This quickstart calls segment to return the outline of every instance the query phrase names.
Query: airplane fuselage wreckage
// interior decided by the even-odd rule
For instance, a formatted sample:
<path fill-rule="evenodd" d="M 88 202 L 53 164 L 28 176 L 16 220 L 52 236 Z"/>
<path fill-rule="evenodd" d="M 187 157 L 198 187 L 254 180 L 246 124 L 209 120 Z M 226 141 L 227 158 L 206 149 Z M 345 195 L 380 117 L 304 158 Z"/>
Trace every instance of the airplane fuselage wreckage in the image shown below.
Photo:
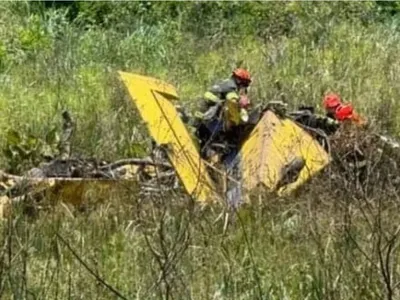
<path fill-rule="evenodd" d="M 302 165 L 295 180 L 279 187 L 277 193 L 282 194 L 288 194 L 322 169 L 329 163 L 329 155 L 324 149 L 311 135 L 290 119 L 281 119 L 271 111 L 266 111 L 247 138 L 240 147 L 240 151 L 236 155 L 231 164 L 227 166 L 227 170 L 221 170 L 220 175 L 226 174 L 227 186 L 233 187 L 225 191 L 229 194 L 237 190 L 246 193 L 259 186 L 263 186 L 272 191 L 276 189 L 286 170 L 294 161 L 301 161 Z M 153 139 L 160 145 L 166 145 L 167 154 L 187 192 L 201 202 L 210 202 L 220 199 L 224 199 L 226 195 L 217 194 L 217 189 L 207 170 L 208 163 L 201 158 L 198 149 L 175 107 L 170 101 L 178 99 L 176 91 L 172 86 L 156 79 L 120 72 L 121 77 L 128 90 L 132 100 L 139 111 Z M 229 177 L 229 169 L 237 167 L 240 180 Z"/>
<path fill-rule="evenodd" d="M 76 178 L 60 177 L 43 173 L 39 176 L 18 176 L 0 173 L 5 188 L 0 201 L 3 205 L 23 198 L 29 195 L 34 198 L 40 194 L 43 198 L 74 204 L 79 204 L 91 197 L 100 197 L 105 199 L 124 187 L 139 188 L 151 191 L 150 181 L 156 191 L 154 183 L 163 184 L 171 188 L 177 181 L 192 198 L 201 203 L 227 202 L 234 205 L 249 201 L 248 195 L 255 189 L 259 188 L 282 195 L 288 195 L 319 172 L 330 163 L 330 155 L 310 132 L 290 118 L 279 114 L 267 108 L 259 114 L 250 130 L 224 163 L 216 163 L 212 160 L 203 158 L 197 142 L 174 104 L 179 99 L 176 89 L 171 85 L 154 78 L 119 71 L 119 76 L 146 126 L 149 133 L 157 148 L 163 151 L 164 161 L 156 162 L 154 156 L 143 159 L 128 159 L 98 167 L 88 176 Z M 162 174 L 163 180 L 156 178 Z M 21 188 L 29 185 L 29 189 Z M 24 190 L 19 193 L 15 190 Z"/>

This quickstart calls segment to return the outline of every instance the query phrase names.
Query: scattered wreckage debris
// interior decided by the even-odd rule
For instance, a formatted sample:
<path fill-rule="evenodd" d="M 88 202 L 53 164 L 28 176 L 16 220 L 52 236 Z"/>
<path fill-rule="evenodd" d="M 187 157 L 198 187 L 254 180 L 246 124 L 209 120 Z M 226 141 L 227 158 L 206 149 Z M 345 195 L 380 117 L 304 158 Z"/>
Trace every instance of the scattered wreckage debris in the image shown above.
<path fill-rule="evenodd" d="M 236 151 L 229 152 L 224 159 L 205 159 L 181 117 L 181 113 L 172 102 L 179 99 L 174 87 L 157 79 L 119 71 L 119 76 L 146 126 L 153 142 L 153 149 L 149 157 L 124 159 L 113 162 L 106 162 L 93 159 L 83 159 L 71 156 L 71 138 L 76 127 L 68 112 L 63 112 L 63 130 L 57 157 L 30 170 L 21 176 L 12 175 L 5 172 L 0 173 L 0 211 L 4 216 L 13 203 L 25 201 L 39 202 L 44 199 L 54 202 L 63 202 L 79 205 L 89 198 L 98 199 L 109 199 L 115 194 L 122 191 L 132 191 L 146 195 L 162 194 L 167 191 L 184 191 L 192 198 L 201 203 L 220 202 L 231 205 L 238 205 L 249 200 L 250 191 L 261 189 L 281 196 L 290 195 L 312 179 L 328 171 L 330 177 L 337 179 L 337 184 L 349 187 L 352 179 L 357 178 L 357 189 L 361 190 L 379 178 L 371 176 L 371 170 L 375 170 L 374 176 L 397 177 L 397 160 L 388 155 L 385 147 L 376 146 L 378 142 L 391 145 L 391 150 L 399 148 L 395 143 L 365 131 L 362 138 L 354 135 L 357 130 L 342 130 L 329 137 L 323 131 L 298 121 L 301 116 L 288 114 L 280 101 L 276 103 L 272 102 L 251 117 L 250 127 L 245 129 L 244 137 Z M 378 168 L 383 159 L 393 167 L 390 172 L 385 172 Z M 364 167 L 358 162 L 364 160 Z"/>
<path fill-rule="evenodd" d="M 38 203 L 44 199 L 52 203 L 61 201 L 68 204 L 77 205 L 83 204 L 89 198 L 98 198 L 107 199 L 120 191 L 131 191 L 145 195 L 179 189 L 175 172 L 171 165 L 168 161 L 159 161 L 151 157 L 122 159 L 114 162 L 99 161 L 95 159 L 86 159 L 71 157 L 71 140 L 75 126 L 69 113 L 66 110 L 63 114 L 63 128 L 62 137 L 58 146 L 59 152 L 58 156 L 49 162 L 44 162 L 21 175 L 14 175 L 0 170 L 0 216 L 5 216 L 10 213 L 12 205 L 23 202 L 31 202 Z"/>
<path fill-rule="evenodd" d="M 334 184 L 354 193 L 360 192 L 365 197 L 373 197 L 374 194 L 380 194 L 385 191 L 397 192 L 400 191 L 400 144 L 393 139 L 387 137 L 375 132 L 373 128 L 355 128 L 350 124 L 346 124 L 341 130 L 331 137 L 330 141 L 332 149 L 332 163 L 330 170 L 334 176 L 331 176 L 337 184 Z"/>
<path fill-rule="evenodd" d="M 317 176 L 312 179 L 312 184 L 303 185 L 302 188 L 297 191 L 296 195 L 305 195 L 313 197 L 322 201 L 326 199 L 335 200 L 341 199 L 349 203 L 356 201 L 360 204 L 366 205 L 378 199 L 382 199 L 382 194 L 390 198 L 398 199 L 400 192 L 400 158 L 399 143 L 378 133 L 374 127 L 360 128 L 349 123 L 343 126 L 334 134 L 329 137 L 331 150 L 330 154 L 331 158 L 331 163 Z"/>

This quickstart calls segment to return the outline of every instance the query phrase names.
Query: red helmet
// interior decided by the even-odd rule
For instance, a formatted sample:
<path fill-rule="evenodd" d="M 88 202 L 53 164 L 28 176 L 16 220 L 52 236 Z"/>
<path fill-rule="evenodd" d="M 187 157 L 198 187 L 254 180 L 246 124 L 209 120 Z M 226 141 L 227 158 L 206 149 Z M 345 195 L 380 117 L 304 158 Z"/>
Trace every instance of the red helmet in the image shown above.
<path fill-rule="evenodd" d="M 354 110 L 352 105 L 350 104 L 347 104 L 339 106 L 335 112 L 335 118 L 340 121 L 342 121 L 353 118 Z"/>
<path fill-rule="evenodd" d="M 246 81 L 250 83 L 252 81 L 250 73 L 246 70 L 242 68 L 238 68 L 234 70 L 232 74 L 236 77 L 244 81 Z"/>
<path fill-rule="evenodd" d="M 325 96 L 323 101 L 323 105 L 325 109 L 330 109 L 338 107 L 341 103 L 341 99 L 339 95 L 331 93 Z"/>

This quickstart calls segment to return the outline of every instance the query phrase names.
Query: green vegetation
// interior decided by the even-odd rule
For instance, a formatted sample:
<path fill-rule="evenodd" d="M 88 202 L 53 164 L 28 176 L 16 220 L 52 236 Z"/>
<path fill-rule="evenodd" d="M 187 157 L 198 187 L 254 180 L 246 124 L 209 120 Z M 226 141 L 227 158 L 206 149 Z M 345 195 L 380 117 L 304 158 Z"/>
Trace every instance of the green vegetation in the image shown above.
<path fill-rule="evenodd" d="M 73 143 L 73 153 L 108 159 L 142 155 L 146 150 L 148 138 L 116 77 L 116 70 L 123 70 L 145 74 L 163 79 L 177 86 L 182 102 L 192 109 L 205 89 L 214 81 L 224 77 L 240 62 L 249 68 L 255 78 L 251 93 L 252 101 L 273 100 L 282 92 L 293 109 L 299 104 L 320 104 L 322 94 L 328 90 L 337 91 L 380 129 L 396 136 L 399 132 L 400 64 L 399 2 L 268 2 L 136 2 L 5 2 L 0 4 L 0 125 L 1 167 L 14 172 L 35 163 L 45 147 L 54 142 L 54 128 L 60 127 L 61 110 L 68 109 L 77 120 L 77 131 Z M 131 192 L 79 213 L 60 205 L 52 211 L 43 211 L 32 219 L 23 214 L 2 224 L 0 259 L 0 293 L 4 299 L 114 299 L 117 292 L 129 299 L 394 299 L 399 296 L 398 206 L 397 195 L 384 193 L 373 197 L 356 195 L 344 185 L 327 188 L 327 181 L 320 180 L 291 199 L 258 196 L 261 204 L 230 213 L 226 226 L 222 206 L 202 211 L 183 196 L 166 195 L 149 203 Z M 25 144 L 30 154 L 9 150 L 16 138 Z M 277 79 L 283 85 L 280 92 L 274 84 Z"/>

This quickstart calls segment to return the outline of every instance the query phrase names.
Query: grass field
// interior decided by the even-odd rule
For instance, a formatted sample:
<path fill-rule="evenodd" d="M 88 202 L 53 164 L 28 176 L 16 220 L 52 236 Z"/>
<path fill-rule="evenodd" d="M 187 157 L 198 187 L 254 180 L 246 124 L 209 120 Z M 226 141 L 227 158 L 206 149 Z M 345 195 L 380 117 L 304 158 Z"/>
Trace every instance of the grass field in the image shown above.
<path fill-rule="evenodd" d="M 0 256 L 0 295 L 5 299 L 399 299 L 398 193 L 391 191 L 361 196 L 342 186 L 332 186 L 323 178 L 304 188 L 299 194 L 288 199 L 259 195 L 255 205 L 229 212 L 222 206 L 202 210 L 183 195 L 164 195 L 146 202 L 130 190 L 103 203 L 80 211 L 62 206 L 30 216 L 22 214 L 1 223 Z M 0 3 L 0 148 L 5 149 L 10 138 L 9 129 L 17 131 L 22 139 L 44 140 L 53 129 L 61 126 L 60 112 L 67 108 L 78 121 L 73 143 L 73 153 L 110 160 L 146 154 L 148 136 L 139 123 L 139 117 L 119 84 L 116 72 L 120 70 L 145 74 L 166 80 L 177 87 L 182 102 L 191 109 L 207 87 L 228 75 L 240 60 L 252 73 L 255 79 L 249 95 L 254 102 L 276 99 L 282 92 L 293 110 L 300 104 L 320 105 L 323 93 L 330 90 L 338 92 L 382 131 L 398 137 L 400 123 L 398 118 L 400 93 L 400 34 L 396 19 L 366 24 L 350 18 L 333 21 L 330 17 L 341 5 L 325 3 L 314 9 L 300 3 L 287 4 L 287 11 L 300 19 L 290 35 L 278 34 L 265 38 L 252 34 L 255 25 L 249 21 L 242 32 L 232 33 L 228 16 L 207 36 L 189 30 L 188 21 L 178 17 L 153 23 L 140 20 L 129 25 L 123 9 L 108 15 L 112 26 L 83 26 L 77 21 L 71 22 L 64 9 L 38 11 L 27 3 Z M 1 168 L 16 172 L 33 165 L 43 150 L 32 146 L 30 155 L 0 153 Z M 355 5 L 358 14 L 371 12 L 371 3 Z M 277 18 L 274 24 L 278 27 L 287 21 Z M 275 80 L 281 82 L 282 90 L 277 90 Z M 280 12 L 279 8 L 271 5 L 271 11 Z M 86 13 L 95 12 L 91 7 Z"/>

